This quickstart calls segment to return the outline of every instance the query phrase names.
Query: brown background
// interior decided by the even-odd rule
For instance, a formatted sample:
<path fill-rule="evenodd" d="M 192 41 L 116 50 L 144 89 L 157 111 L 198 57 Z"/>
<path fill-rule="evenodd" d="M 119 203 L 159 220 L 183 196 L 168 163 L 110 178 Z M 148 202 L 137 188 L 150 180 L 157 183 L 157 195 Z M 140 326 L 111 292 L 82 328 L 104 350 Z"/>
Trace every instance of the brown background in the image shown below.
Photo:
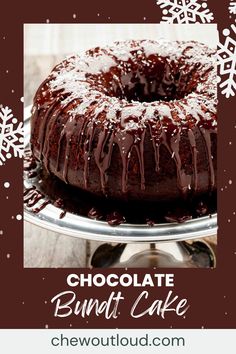
<path fill-rule="evenodd" d="M 65 279 L 72 270 L 54 269 L 23 269 L 23 222 L 16 220 L 15 215 L 23 213 L 22 200 L 22 161 L 16 158 L 10 159 L 0 169 L 0 203 L 1 209 L 0 229 L 3 233 L 0 237 L 0 282 L 1 286 L 0 297 L 1 309 L 0 328 L 40 328 L 44 327 L 55 328 L 77 327 L 82 328 L 108 327 L 115 328 L 127 327 L 154 328 L 224 328 L 236 328 L 236 308 L 235 304 L 236 294 L 235 269 L 236 259 L 235 211 L 236 179 L 236 165 L 234 161 L 234 155 L 236 140 L 236 123 L 234 110 L 235 98 L 226 99 L 219 93 L 218 177 L 219 240 L 217 270 L 196 269 L 184 269 L 172 270 L 175 274 L 175 291 L 179 296 L 188 298 L 191 306 L 184 319 L 171 315 L 164 321 L 158 317 L 153 316 L 135 320 L 128 315 L 129 308 L 141 290 L 137 288 L 121 290 L 126 299 L 120 309 L 121 314 L 117 320 L 105 320 L 101 317 L 85 319 L 73 317 L 58 320 L 53 317 L 53 307 L 49 300 L 58 293 L 67 289 Z M 104 23 L 108 22 L 119 23 L 160 23 L 161 11 L 154 1 L 88 1 L 82 2 L 77 0 L 64 3 L 48 1 L 32 2 L 16 2 L 6 1 L 1 7 L 0 36 L 0 79 L 1 87 L 0 104 L 12 108 L 14 115 L 19 119 L 23 117 L 23 103 L 19 100 L 23 95 L 23 23 L 45 23 L 48 18 L 51 23 Z M 232 21 L 229 17 L 227 1 L 208 0 L 208 7 L 212 10 L 220 32 L 229 26 Z M 99 294 L 102 299 L 107 297 L 111 290 L 105 287 L 101 289 L 78 289 L 80 299 Z M 150 300 L 162 297 L 166 293 L 166 289 L 153 289 L 150 293 Z M 6 181 L 10 182 L 10 188 L 6 189 L 2 184 Z M 229 178 L 233 181 L 232 185 L 228 184 Z M 147 270 L 139 270 L 141 274 Z M 74 12 L 78 17 L 73 18 Z M 72 271 L 79 273 L 78 269 Z"/>

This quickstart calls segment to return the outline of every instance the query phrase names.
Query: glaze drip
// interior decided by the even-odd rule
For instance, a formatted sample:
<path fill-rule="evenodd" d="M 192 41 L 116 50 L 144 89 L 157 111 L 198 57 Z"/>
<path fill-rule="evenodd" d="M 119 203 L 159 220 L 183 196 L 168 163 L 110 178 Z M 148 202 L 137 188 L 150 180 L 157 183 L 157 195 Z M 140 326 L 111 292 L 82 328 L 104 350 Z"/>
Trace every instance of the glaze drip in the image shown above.
<path fill-rule="evenodd" d="M 49 200 L 45 200 L 45 196 L 40 192 L 35 188 L 37 187 L 32 187 L 24 190 L 23 198 L 24 204 L 28 207 L 26 208 L 30 208 L 33 213 L 37 213 L 44 209 L 47 205 L 51 203 Z M 40 201 L 42 201 L 41 205 L 40 202 Z"/>
<path fill-rule="evenodd" d="M 204 128 L 200 126 L 200 130 L 204 139 L 205 143 L 206 150 L 207 154 L 207 158 L 209 171 L 209 185 L 211 189 L 213 189 L 215 185 L 215 173 L 213 165 L 212 156 L 212 152 L 211 135 L 212 131 Z"/>
<path fill-rule="evenodd" d="M 24 203 L 28 211 L 34 213 L 40 213 L 47 205 L 51 204 L 58 209 L 58 219 L 66 217 L 67 213 L 71 213 L 92 219 L 106 222 L 111 226 L 116 226 L 122 223 L 141 224 L 146 224 L 151 227 L 157 224 L 165 222 L 176 222 L 181 223 L 192 218 L 209 215 L 211 218 L 211 213 L 215 213 L 216 209 L 216 193 L 212 192 L 209 194 L 188 200 L 181 200 L 170 203 L 157 201 L 153 202 L 135 201 L 120 202 L 116 200 L 112 200 L 105 198 L 99 198 L 70 185 L 65 185 L 64 181 L 60 180 L 51 174 L 48 174 L 46 169 L 40 169 L 40 163 L 33 163 L 29 168 L 29 161 L 34 161 L 34 157 L 29 155 L 27 151 L 24 160 L 24 178 L 26 185 L 30 185 L 33 187 L 25 188 L 24 193 Z M 28 178 L 30 173 L 35 173 L 36 177 L 33 181 Z"/>
<path fill-rule="evenodd" d="M 68 58 L 56 67 L 36 92 L 32 114 L 32 132 L 31 143 L 33 152 L 36 158 L 41 161 L 48 172 L 54 174 L 67 183 L 109 197 L 120 198 L 128 193 L 131 198 L 164 198 L 168 193 L 168 187 L 161 188 L 168 176 L 174 198 L 206 189 L 199 175 L 203 173 L 203 166 L 207 157 L 208 186 L 212 189 L 216 188 L 215 169 L 212 158 L 216 158 L 212 143 L 215 138 L 217 129 L 216 118 L 216 67 L 214 51 L 197 42 L 157 42 L 147 41 L 118 42 L 110 47 L 96 48 L 87 52 L 84 57 L 75 56 Z M 200 144 L 205 144 L 205 156 L 199 154 Z M 117 159 L 117 172 L 116 176 L 113 158 Z"/>

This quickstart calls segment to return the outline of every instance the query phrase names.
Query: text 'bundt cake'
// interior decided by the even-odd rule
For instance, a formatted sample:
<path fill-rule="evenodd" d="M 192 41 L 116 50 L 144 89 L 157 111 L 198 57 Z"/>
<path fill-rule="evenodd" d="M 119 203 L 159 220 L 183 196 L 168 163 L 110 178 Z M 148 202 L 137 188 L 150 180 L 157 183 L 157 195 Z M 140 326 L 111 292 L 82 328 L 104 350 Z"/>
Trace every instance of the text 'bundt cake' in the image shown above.
<path fill-rule="evenodd" d="M 115 199 L 155 201 L 169 200 L 208 193 L 216 188 L 216 110 L 217 100 L 215 51 L 202 44 L 192 41 L 177 41 L 173 42 L 146 40 L 117 42 L 110 46 L 88 50 L 84 56 L 71 56 L 55 67 L 38 89 L 34 99 L 31 123 L 31 148 L 36 159 L 40 161 L 47 171 L 69 184 L 97 195 Z"/>

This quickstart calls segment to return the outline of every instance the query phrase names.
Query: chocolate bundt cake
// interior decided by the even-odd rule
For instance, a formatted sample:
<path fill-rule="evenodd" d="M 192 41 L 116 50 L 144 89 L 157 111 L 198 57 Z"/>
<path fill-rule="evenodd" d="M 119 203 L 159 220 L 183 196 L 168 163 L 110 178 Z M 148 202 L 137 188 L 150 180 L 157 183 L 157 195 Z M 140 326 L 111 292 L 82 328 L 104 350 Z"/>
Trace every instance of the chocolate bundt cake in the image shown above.
<path fill-rule="evenodd" d="M 38 89 L 34 99 L 31 123 L 31 147 L 34 155 L 42 164 L 47 171 L 67 183 L 96 195 L 114 199 L 156 201 L 165 201 L 208 193 L 216 188 L 216 131 L 217 127 L 216 116 L 217 95 L 216 88 L 216 67 L 214 51 L 201 43 L 190 41 L 179 41 L 173 42 L 145 40 L 117 42 L 110 46 L 88 50 L 84 56 L 71 56 L 55 67 Z"/>

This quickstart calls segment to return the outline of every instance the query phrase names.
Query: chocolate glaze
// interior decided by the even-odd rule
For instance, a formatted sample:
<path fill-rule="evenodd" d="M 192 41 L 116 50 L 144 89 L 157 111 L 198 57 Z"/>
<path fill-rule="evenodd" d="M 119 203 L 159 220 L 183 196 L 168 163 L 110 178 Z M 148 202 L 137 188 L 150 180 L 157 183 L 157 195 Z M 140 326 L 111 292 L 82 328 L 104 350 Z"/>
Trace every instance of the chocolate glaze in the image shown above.
<path fill-rule="evenodd" d="M 26 157 L 25 155 L 24 162 L 24 171 L 27 171 L 34 172 L 36 171 L 32 171 L 37 167 L 37 163 L 35 158 L 31 155 L 27 155 Z"/>
<path fill-rule="evenodd" d="M 106 219 L 107 223 L 111 226 L 115 226 L 119 225 L 123 223 L 125 223 L 125 217 L 123 215 L 116 211 L 111 212 L 113 213 L 108 214 Z"/>
<path fill-rule="evenodd" d="M 149 202 L 188 199 L 216 190 L 216 68 L 212 50 L 197 42 L 182 42 L 128 41 L 114 44 L 114 46 L 89 50 L 83 58 L 75 56 L 67 59 L 57 66 L 40 87 L 35 95 L 31 123 L 31 148 L 36 159 L 41 161 L 46 171 L 58 177 L 64 182 L 101 197 L 126 201 L 142 199 Z"/>
<path fill-rule="evenodd" d="M 35 171 L 30 171 L 28 174 L 28 178 L 33 178 L 37 177 L 37 172 Z"/>
<path fill-rule="evenodd" d="M 45 195 L 38 190 L 35 186 L 24 190 L 23 199 L 24 203 L 28 209 L 29 209 L 34 213 L 38 213 L 42 210 L 49 204 L 52 202 L 49 200 L 45 200 Z"/>
<path fill-rule="evenodd" d="M 107 222 L 111 226 L 115 226 L 122 223 L 145 224 L 149 225 L 150 227 L 163 222 L 176 222 L 180 223 L 190 219 L 208 215 L 216 212 L 216 193 L 212 192 L 198 197 L 194 196 L 190 199 L 186 200 L 180 200 L 171 203 L 165 202 L 159 202 L 131 201 L 127 202 L 100 197 L 72 186 L 65 183 L 53 175 L 48 173 L 45 169 L 40 169 L 38 165 L 32 172 L 36 172 L 37 176 L 34 181 L 34 186 L 24 190 L 24 202 L 27 208 L 35 213 L 39 212 L 50 203 L 60 209 L 59 218 L 65 217 L 67 211 L 75 214 L 93 219 Z M 25 176 L 27 182 L 28 175 L 26 171 Z"/>
<path fill-rule="evenodd" d="M 61 212 L 59 216 L 60 219 L 64 218 L 66 215 L 66 211 L 65 210 Z"/>

